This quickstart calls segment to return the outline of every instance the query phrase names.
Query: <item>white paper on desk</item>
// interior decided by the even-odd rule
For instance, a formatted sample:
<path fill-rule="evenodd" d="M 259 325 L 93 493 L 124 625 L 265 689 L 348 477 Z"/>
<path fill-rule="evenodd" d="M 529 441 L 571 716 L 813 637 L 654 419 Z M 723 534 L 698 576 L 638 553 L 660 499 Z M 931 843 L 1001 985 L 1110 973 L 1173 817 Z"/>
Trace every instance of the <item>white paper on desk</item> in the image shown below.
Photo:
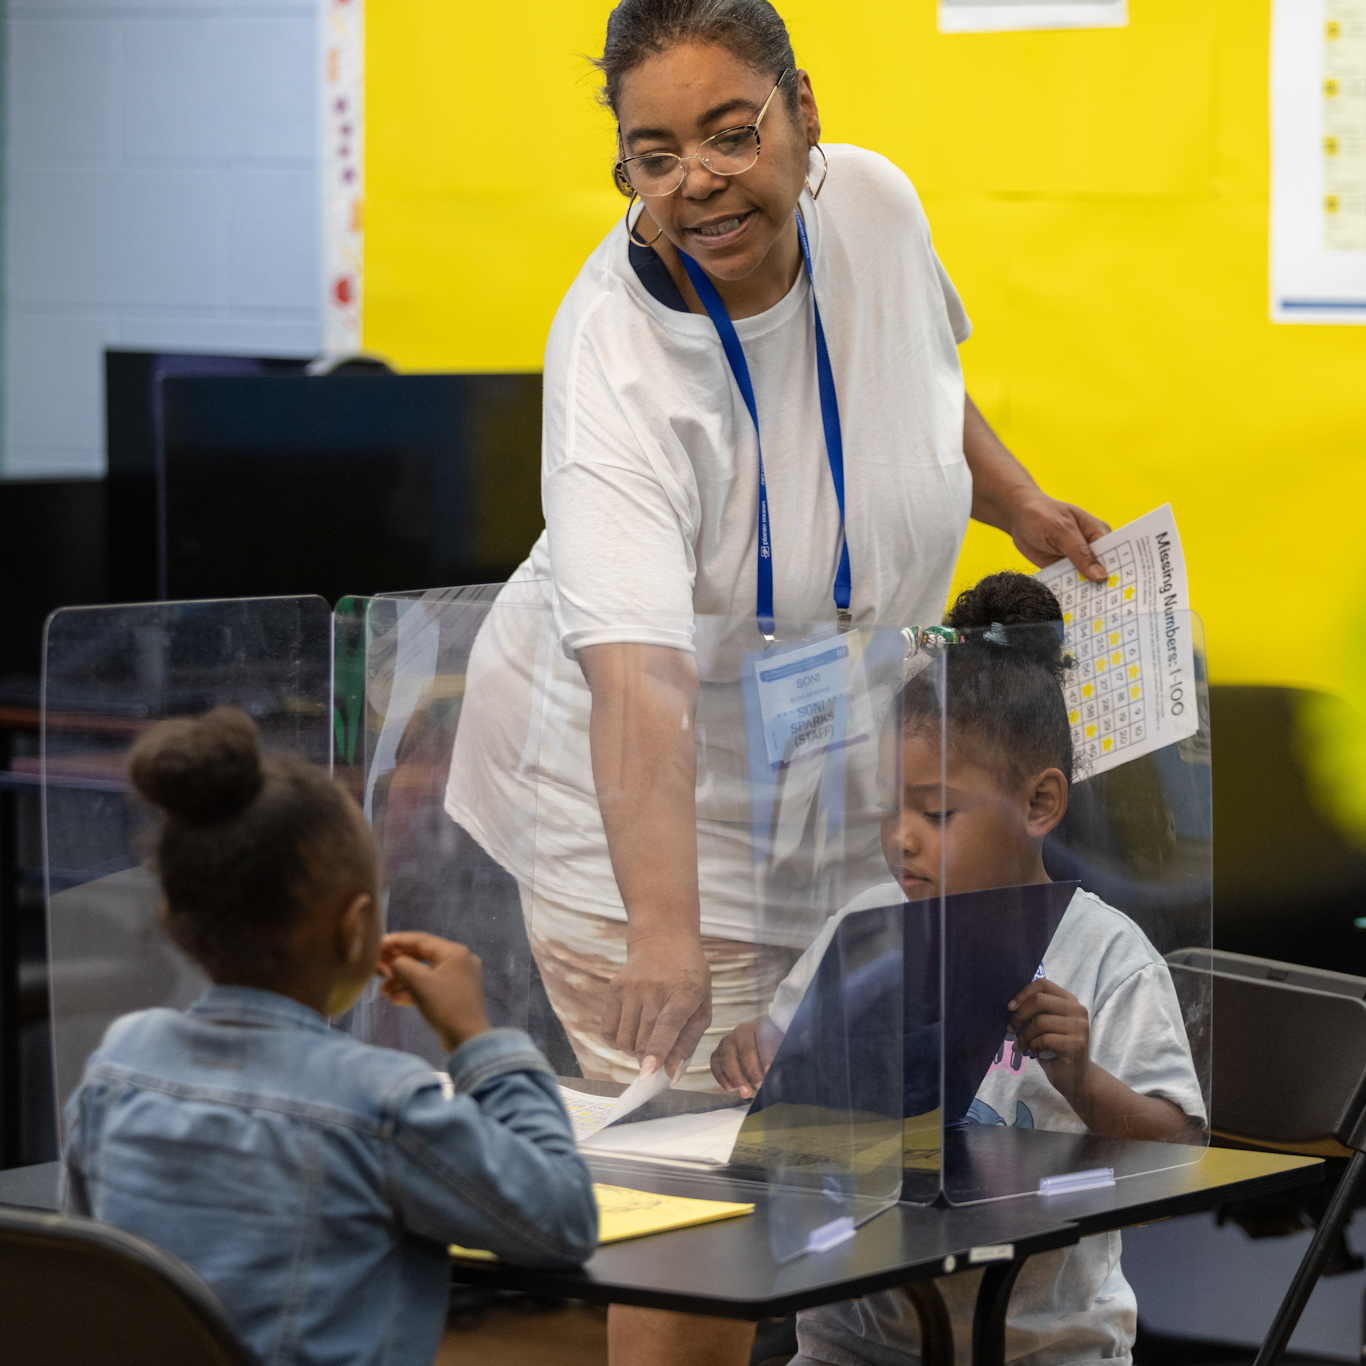
<path fill-rule="evenodd" d="M 561 1084 L 559 1090 L 570 1116 L 576 1142 L 580 1142 L 635 1110 L 668 1088 L 671 1084 L 668 1074 L 662 1067 L 651 1073 L 642 1073 L 617 1097 L 600 1096 L 578 1091 Z"/>
<path fill-rule="evenodd" d="M 710 1111 L 688 1113 L 643 1121 L 597 1133 L 581 1144 L 588 1151 L 662 1160 L 722 1165 L 728 1162 L 741 1126 L 748 1111 L 745 1105 Z"/>
<path fill-rule="evenodd" d="M 1170 505 L 1165 505 L 1091 543 L 1092 549 L 1110 573 L 1100 584 L 1084 579 L 1067 559 L 1038 571 L 1036 576 L 1053 591 L 1063 612 L 1066 649 L 1076 662 L 1066 681 L 1065 698 L 1081 777 L 1090 777 L 1196 734 L 1199 721 L 1188 585 L 1183 553 Z"/>

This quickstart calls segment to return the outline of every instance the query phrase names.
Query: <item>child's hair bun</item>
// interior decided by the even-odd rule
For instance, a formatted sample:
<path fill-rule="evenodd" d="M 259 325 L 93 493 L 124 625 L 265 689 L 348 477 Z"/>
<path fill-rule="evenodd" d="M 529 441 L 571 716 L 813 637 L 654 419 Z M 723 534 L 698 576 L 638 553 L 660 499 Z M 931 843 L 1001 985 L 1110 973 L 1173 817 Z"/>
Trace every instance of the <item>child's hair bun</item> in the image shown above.
<path fill-rule="evenodd" d="M 1062 611 L 1052 591 L 1036 578 L 1014 571 L 1003 571 L 986 577 L 959 595 L 945 619 L 946 624 L 962 632 L 972 641 L 1014 652 L 1055 672 L 1061 672 L 1069 662 L 1063 658 Z M 995 636 L 994 627 L 1046 626 L 1051 624 L 1052 630 L 1006 630 Z"/>
<path fill-rule="evenodd" d="M 195 825 L 205 825 L 232 817 L 244 809 L 260 791 L 264 779 L 257 726 L 245 712 L 235 707 L 219 707 L 198 718 L 167 720 L 151 728 L 133 745 L 130 776 L 138 792 L 173 818 Z"/>
<path fill-rule="evenodd" d="M 1048 623 L 1062 620 L 1062 613 L 1056 598 L 1050 589 L 1036 578 L 1014 571 L 1003 571 L 985 577 L 972 587 L 960 593 L 946 619 L 946 624 L 962 631 L 988 628 L 996 624 L 1007 626 Z"/>

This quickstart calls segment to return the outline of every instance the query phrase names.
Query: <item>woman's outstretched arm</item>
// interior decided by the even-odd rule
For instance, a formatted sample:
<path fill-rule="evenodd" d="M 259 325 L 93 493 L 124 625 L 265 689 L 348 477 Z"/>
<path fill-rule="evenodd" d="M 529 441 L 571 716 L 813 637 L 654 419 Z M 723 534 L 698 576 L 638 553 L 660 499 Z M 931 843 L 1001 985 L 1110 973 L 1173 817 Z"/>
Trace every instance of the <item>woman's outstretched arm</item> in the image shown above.
<path fill-rule="evenodd" d="M 1016 457 L 1006 448 L 969 397 L 965 396 L 963 451 L 973 477 L 972 518 L 1008 533 L 1021 553 L 1040 568 L 1066 556 L 1083 575 L 1095 581 L 1105 578 L 1105 570 L 1089 545 L 1112 528 L 1081 508 L 1045 495 Z"/>
<path fill-rule="evenodd" d="M 646 644 L 599 644 L 581 650 L 579 660 L 592 695 L 590 746 L 594 779 L 613 870 L 628 917 L 627 964 L 611 984 L 611 1000 L 602 1022 L 604 1037 L 622 1051 L 635 1054 L 645 1066 L 651 1058 L 675 1075 L 695 1049 L 711 1019 L 711 976 L 701 948 L 696 826 L 696 754 L 694 732 L 699 679 L 693 655 L 681 650 Z"/>

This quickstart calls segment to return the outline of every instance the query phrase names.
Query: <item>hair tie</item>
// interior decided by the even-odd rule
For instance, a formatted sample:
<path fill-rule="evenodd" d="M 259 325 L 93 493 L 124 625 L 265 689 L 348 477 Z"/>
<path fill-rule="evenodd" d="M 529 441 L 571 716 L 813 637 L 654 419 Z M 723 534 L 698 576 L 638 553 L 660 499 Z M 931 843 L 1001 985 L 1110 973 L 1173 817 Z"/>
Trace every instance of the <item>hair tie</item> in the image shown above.
<path fill-rule="evenodd" d="M 1009 646 L 1011 642 L 1006 633 L 1006 629 L 1000 622 L 993 622 L 990 628 L 983 633 L 983 639 L 1002 646 Z"/>
<path fill-rule="evenodd" d="M 906 645 L 906 657 L 911 657 L 921 653 L 927 653 L 960 643 L 963 638 L 960 632 L 949 626 L 929 626 L 924 628 L 908 627 L 902 629 L 901 634 Z"/>

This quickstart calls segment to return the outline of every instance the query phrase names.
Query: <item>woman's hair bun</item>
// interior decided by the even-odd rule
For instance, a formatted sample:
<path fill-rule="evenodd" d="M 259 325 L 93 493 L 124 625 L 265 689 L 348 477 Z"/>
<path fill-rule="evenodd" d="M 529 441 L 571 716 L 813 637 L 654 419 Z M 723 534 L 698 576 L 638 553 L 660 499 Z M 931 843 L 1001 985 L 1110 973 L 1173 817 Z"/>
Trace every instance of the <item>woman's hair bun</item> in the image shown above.
<path fill-rule="evenodd" d="M 1059 673 L 1070 662 L 1063 659 L 1062 611 L 1053 592 L 1036 578 L 1014 571 L 1003 571 L 984 578 L 958 596 L 945 619 L 946 624 L 962 632 L 972 641 L 980 641 L 990 648 L 1004 648 Z M 1017 628 L 1028 626 L 1040 628 L 1032 630 L 1008 629 L 997 633 L 994 627 Z"/>
<path fill-rule="evenodd" d="M 138 792 L 173 818 L 203 826 L 236 815 L 250 803 L 262 787 L 263 775 L 258 729 L 246 712 L 234 707 L 219 707 L 197 718 L 168 720 L 155 725 L 138 739 L 131 753 L 131 778 Z"/>

